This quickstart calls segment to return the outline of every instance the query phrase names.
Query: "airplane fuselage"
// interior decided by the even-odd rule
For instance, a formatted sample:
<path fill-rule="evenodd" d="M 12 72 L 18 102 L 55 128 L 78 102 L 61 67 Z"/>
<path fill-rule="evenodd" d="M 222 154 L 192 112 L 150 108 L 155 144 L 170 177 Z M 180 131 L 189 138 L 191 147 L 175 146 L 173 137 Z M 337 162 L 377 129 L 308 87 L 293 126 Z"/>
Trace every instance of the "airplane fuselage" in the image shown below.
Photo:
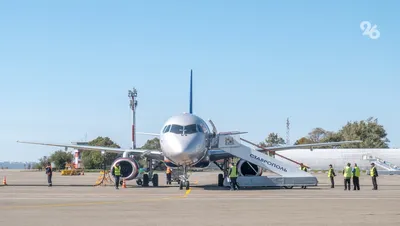
<path fill-rule="evenodd" d="M 172 163 L 172 165 L 181 166 L 192 166 L 198 164 L 205 159 L 207 155 L 210 131 L 205 121 L 199 117 L 195 115 L 187 113 L 184 113 L 168 119 L 160 131 L 160 141 L 161 149 L 166 159 L 165 160 L 166 163 Z"/>

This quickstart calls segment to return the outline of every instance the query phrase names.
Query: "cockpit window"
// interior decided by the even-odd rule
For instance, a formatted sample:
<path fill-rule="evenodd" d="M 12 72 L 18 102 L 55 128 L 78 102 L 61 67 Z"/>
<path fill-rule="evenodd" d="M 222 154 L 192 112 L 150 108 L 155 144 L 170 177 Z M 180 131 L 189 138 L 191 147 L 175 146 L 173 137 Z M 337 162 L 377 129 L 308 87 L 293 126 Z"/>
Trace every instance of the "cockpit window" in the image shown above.
<path fill-rule="evenodd" d="M 197 124 L 197 128 L 198 132 L 203 133 L 204 133 L 204 131 L 202 127 L 200 126 L 202 125 Z"/>
<path fill-rule="evenodd" d="M 174 125 L 171 125 L 170 133 L 171 132 L 177 134 L 182 134 L 183 132 L 183 126 L 172 124 Z"/>
<path fill-rule="evenodd" d="M 163 133 L 165 133 L 169 132 L 169 130 L 171 126 L 172 125 L 169 125 L 165 126 L 165 127 L 163 131 Z"/>
<path fill-rule="evenodd" d="M 195 124 L 190 125 L 184 126 L 185 134 L 192 134 L 197 132 L 197 125 Z"/>
<path fill-rule="evenodd" d="M 177 134 L 182 134 L 180 135 L 187 134 L 193 134 L 198 132 L 203 133 L 204 133 L 204 130 L 202 126 L 198 124 L 194 124 L 183 126 L 172 124 L 173 125 L 168 125 L 164 128 L 163 133 L 167 133 L 169 132 Z"/>

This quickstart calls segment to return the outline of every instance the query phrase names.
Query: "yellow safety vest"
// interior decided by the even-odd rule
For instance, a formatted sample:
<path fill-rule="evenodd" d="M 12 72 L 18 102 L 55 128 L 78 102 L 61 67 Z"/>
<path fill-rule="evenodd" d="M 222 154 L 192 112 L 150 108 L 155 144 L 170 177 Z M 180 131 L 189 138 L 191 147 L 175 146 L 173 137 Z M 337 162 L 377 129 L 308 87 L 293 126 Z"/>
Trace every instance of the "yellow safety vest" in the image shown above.
<path fill-rule="evenodd" d="M 121 174 L 120 169 L 121 171 L 121 166 L 115 167 L 117 166 L 114 166 L 114 170 L 115 176 L 120 176 Z"/>
<path fill-rule="evenodd" d="M 305 167 L 300 167 L 300 170 L 305 171 L 307 172 L 307 168 Z"/>
<path fill-rule="evenodd" d="M 344 177 L 346 178 L 350 178 L 352 174 L 352 171 L 350 167 L 346 166 L 346 168 L 344 170 Z"/>
<path fill-rule="evenodd" d="M 355 174 L 353 174 L 353 178 L 355 176 L 356 177 L 360 177 L 360 169 L 358 167 L 354 167 L 355 171 Z"/>
<path fill-rule="evenodd" d="M 328 173 L 328 177 L 333 177 L 333 168 L 329 169 Z"/>
<path fill-rule="evenodd" d="M 237 170 L 236 166 L 233 166 L 231 169 L 230 177 L 237 177 Z"/>
<path fill-rule="evenodd" d="M 371 177 L 375 176 L 374 173 L 375 166 L 370 169 L 370 173 Z"/>

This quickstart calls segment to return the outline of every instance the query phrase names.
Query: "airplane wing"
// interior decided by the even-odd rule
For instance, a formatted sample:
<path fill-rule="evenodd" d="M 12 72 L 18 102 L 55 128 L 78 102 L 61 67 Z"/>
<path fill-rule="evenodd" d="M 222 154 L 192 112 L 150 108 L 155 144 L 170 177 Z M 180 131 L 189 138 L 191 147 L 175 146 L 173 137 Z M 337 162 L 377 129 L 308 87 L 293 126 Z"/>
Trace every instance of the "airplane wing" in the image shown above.
<path fill-rule="evenodd" d="M 141 132 L 137 132 L 135 133 L 145 135 L 156 136 L 160 136 L 160 134 L 158 133 L 153 133 Z"/>
<path fill-rule="evenodd" d="M 129 152 L 133 154 L 140 155 L 144 155 L 144 156 L 156 159 L 163 159 L 163 155 L 161 151 L 157 150 L 136 149 L 127 149 L 115 148 L 98 146 L 80 145 L 69 144 L 49 143 L 30 142 L 24 141 L 16 141 L 19 143 L 33 144 L 37 145 L 54 146 L 59 147 L 72 148 L 81 150 L 85 150 L 104 151 L 110 153 L 120 153 Z"/>
<path fill-rule="evenodd" d="M 331 142 L 321 143 L 306 144 L 298 145 L 280 146 L 276 147 L 270 147 L 260 148 L 260 146 L 244 139 L 240 138 L 241 140 L 253 145 L 257 147 L 255 150 L 262 152 L 273 151 L 280 151 L 292 149 L 305 148 L 311 148 L 321 146 L 334 146 L 344 144 L 354 143 L 358 143 L 363 142 L 358 140 L 352 141 Z M 211 149 L 213 150 L 209 150 L 209 153 L 210 161 L 217 161 L 221 159 L 236 157 L 232 155 L 231 154 L 219 149 Z M 279 155 L 279 156 L 284 157 L 280 155 Z M 278 155 L 277 153 L 275 154 Z"/>
<path fill-rule="evenodd" d="M 335 146 L 345 144 L 355 143 L 359 143 L 363 141 L 357 140 L 353 141 L 349 141 L 333 142 L 318 143 L 308 144 L 295 145 L 281 146 L 269 147 L 265 147 L 262 149 L 260 148 L 255 150 L 262 151 L 280 151 L 292 149 L 305 148 L 309 148 L 312 150 L 313 147 L 328 146 Z M 249 142 L 241 138 L 243 141 Z"/>

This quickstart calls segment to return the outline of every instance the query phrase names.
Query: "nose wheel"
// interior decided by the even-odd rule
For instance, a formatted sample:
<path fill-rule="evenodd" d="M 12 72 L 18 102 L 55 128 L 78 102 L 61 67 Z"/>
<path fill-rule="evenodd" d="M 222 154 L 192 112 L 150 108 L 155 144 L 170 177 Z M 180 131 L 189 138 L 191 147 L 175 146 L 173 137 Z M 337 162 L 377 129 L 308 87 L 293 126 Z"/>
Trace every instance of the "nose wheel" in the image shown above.
<path fill-rule="evenodd" d="M 183 168 L 183 175 L 180 176 L 179 188 L 181 191 L 185 187 L 186 190 L 189 190 L 190 188 L 190 184 L 188 178 L 187 172 L 187 168 L 185 165 Z"/>
<path fill-rule="evenodd" d="M 189 190 L 190 188 L 190 182 L 188 181 L 180 181 L 180 187 L 179 185 L 180 190 L 183 190 L 184 186 L 186 190 Z"/>

